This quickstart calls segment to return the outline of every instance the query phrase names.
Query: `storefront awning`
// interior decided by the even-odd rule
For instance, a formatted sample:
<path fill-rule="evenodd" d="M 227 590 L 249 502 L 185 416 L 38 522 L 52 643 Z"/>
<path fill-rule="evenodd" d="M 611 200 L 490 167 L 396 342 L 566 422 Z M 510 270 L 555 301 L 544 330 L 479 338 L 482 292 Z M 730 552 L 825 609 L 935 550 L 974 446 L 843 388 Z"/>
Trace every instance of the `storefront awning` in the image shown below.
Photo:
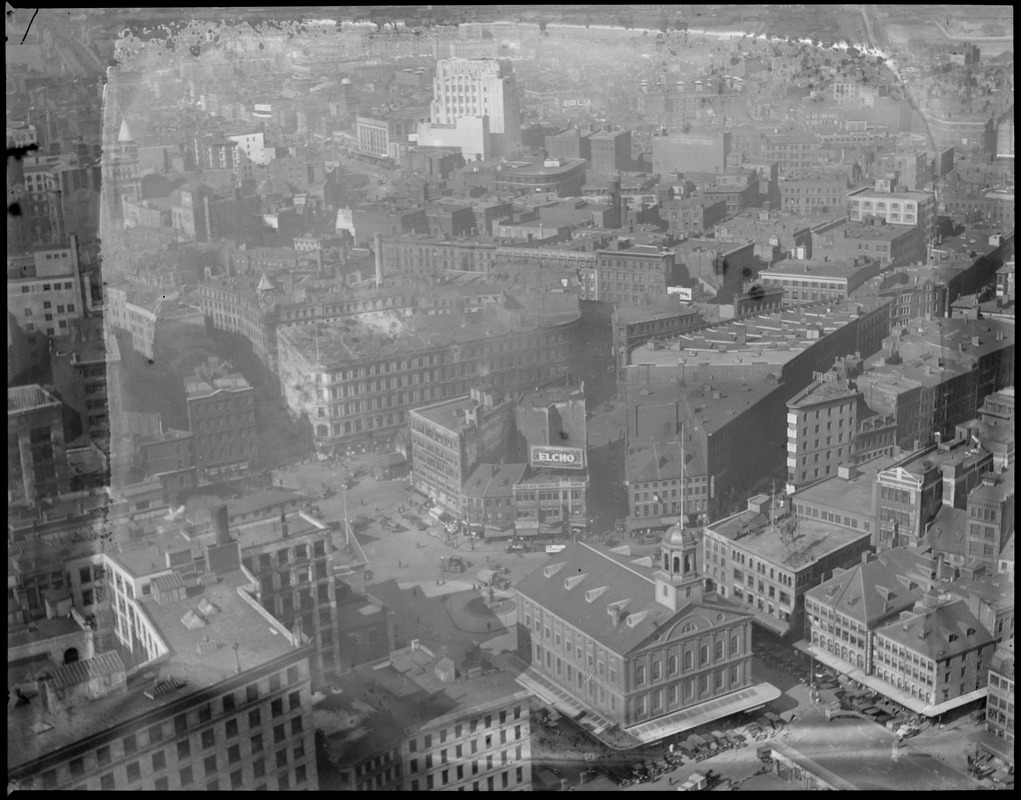
<path fill-rule="evenodd" d="M 525 536 L 534 536 L 538 535 L 539 524 L 537 520 L 522 519 L 524 520 L 516 520 L 514 525 L 515 535 L 524 537 Z"/>
<path fill-rule="evenodd" d="M 668 528 L 677 523 L 678 517 L 668 517 L 628 518 L 625 521 L 625 527 L 628 532 L 638 530 L 651 529 L 655 530 Z"/>
<path fill-rule="evenodd" d="M 727 716 L 749 710 L 776 699 L 781 695 L 781 691 L 768 683 L 760 683 L 718 698 L 683 709 L 652 721 L 627 728 L 626 732 L 645 743 L 658 741 L 668 736 L 684 732 Z"/>

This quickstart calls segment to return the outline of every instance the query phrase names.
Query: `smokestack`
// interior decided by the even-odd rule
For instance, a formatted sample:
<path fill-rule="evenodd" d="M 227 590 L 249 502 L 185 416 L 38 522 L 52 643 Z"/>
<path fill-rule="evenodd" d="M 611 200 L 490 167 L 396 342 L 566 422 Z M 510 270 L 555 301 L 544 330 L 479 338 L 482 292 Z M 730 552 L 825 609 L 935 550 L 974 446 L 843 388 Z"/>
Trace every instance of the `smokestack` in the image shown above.
<path fill-rule="evenodd" d="M 377 287 L 382 286 L 383 278 L 383 270 L 381 248 L 381 236 L 378 232 L 374 234 L 375 278 Z"/>
<path fill-rule="evenodd" d="M 225 504 L 220 504 L 214 507 L 212 514 L 214 526 L 216 532 L 218 545 L 229 544 L 232 540 L 229 533 L 228 514 L 228 506 Z"/>

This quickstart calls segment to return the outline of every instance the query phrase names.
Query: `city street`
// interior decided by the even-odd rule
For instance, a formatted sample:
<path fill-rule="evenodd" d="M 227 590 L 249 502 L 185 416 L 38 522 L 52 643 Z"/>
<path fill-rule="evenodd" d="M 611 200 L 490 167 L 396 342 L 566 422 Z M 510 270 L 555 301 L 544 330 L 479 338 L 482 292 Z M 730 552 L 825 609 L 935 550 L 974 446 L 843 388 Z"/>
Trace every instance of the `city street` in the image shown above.
<path fill-rule="evenodd" d="M 508 599 L 490 612 L 482 604 L 488 597 L 478 576 L 479 570 L 505 568 L 505 576 L 512 584 L 550 559 L 544 550 L 510 555 L 503 540 L 473 543 L 460 535 L 448 544 L 445 530 L 422 509 L 422 497 L 411 490 L 406 480 L 376 480 L 385 457 L 377 453 L 346 458 L 344 465 L 328 462 L 304 462 L 275 472 L 277 484 L 296 489 L 313 497 L 325 521 L 342 521 L 345 511 L 351 523 L 365 516 L 370 521 L 355 534 L 365 554 L 371 575 L 363 585 L 355 585 L 378 598 L 392 612 L 399 646 L 419 637 L 424 644 L 462 649 L 474 641 L 495 652 L 516 647 L 515 635 L 504 627 L 515 618 L 514 606 Z M 355 480 L 354 486 L 345 492 L 342 487 L 346 477 L 361 470 L 370 473 Z M 387 529 L 378 518 L 383 515 L 406 529 L 398 531 Z M 465 561 L 465 571 L 449 567 L 450 556 L 458 556 Z M 429 526 L 421 531 L 405 516 L 409 513 Z M 323 484 L 338 493 L 323 499 Z M 342 532 L 338 531 L 334 545 L 344 545 Z M 511 593 L 496 591 L 494 601 Z M 405 514 L 398 513 L 398 507 L 405 507 Z"/>

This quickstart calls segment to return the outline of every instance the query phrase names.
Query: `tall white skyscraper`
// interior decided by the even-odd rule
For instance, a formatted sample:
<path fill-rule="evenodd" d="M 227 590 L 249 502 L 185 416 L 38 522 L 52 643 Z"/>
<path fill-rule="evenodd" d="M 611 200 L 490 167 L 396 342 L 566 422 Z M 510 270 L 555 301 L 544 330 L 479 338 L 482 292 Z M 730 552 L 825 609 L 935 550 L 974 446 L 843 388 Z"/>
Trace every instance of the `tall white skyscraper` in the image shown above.
<path fill-rule="evenodd" d="M 489 118 L 489 130 L 493 137 L 494 151 L 504 155 L 512 153 L 520 144 L 520 119 L 515 78 L 511 62 L 494 59 L 475 59 L 453 58 L 439 61 L 434 82 L 434 93 L 431 109 L 431 120 L 434 125 L 455 125 L 459 118 L 485 116 Z"/>

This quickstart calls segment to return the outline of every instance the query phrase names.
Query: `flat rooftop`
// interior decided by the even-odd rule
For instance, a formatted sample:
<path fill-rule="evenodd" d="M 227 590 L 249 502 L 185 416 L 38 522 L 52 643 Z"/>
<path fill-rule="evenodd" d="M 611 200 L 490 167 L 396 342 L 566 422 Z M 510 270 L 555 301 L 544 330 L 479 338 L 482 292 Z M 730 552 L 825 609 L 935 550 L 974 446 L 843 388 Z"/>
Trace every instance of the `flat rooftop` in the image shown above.
<path fill-rule="evenodd" d="M 877 191 L 873 188 L 864 188 L 866 189 L 852 191 L 848 196 L 851 197 L 869 199 L 920 200 L 928 198 L 933 198 L 933 193 L 925 191 L 915 191 L 909 190 L 889 192 Z"/>
<path fill-rule="evenodd" d="M 160 660 L 158 675 L 161 680 L 174 679 L 187 682 L 184 687 L 150 699 L 143 694 L 153 687 L 156 670 L 146 670 L 128 679 L 126 692 L 90 701 L 55 714 L 47 712 L 37 696 L 27 705 L 8 710 L 8 770 L 89 737 L 93 737 L 156 708 L 171 705 L 185 696 L 233 678 L 236 672 L 235 649 L 243 670 L 253 668 L 284 655 L 294 648 L 288 634 L 279 626 L 272 626 L 257 609 L 255 601 L 241 596 L 240 591 L 247 583 L 242 573 L 238 571 L 222 576 L 217 584 L 207 587 L 200 593 L 177 602 L 161 605 L 152 600 L 142 601 L 141 607 L 167 646 L 167 654 Z M 205 625 L 190 630 L 181 620 L 185 613 L 195 608 L 204 598 L 219 610 L 208 616 Z"/>
<path fill-rule="evenodd" d="M 341 693 L 332 695 L 319 707 L 335 711 L 334 728 L 344 729 L 344 720 L 335 717 L 337 711 L 347 711 L 349 722 L 353 711 L 370 729 L 386 723 L 394 723 L 405 733 L 438 724 L 445 718 L 457 718 L 475 708 L 526 699 L 528 695 L 509 674 L 497 671 L 469 679 L 459 678 L 446 683 L 435 674 L 437 664 L 460 670 L 465 654 L 461 652 L 434 652 L 425 646 L 414 649 L 410 647 L 392 652 L 387 665 L 359 667 L 339 677 L 335 683 Z M 366 743 L 354 739 L 344 753 L 344 761 L 351 762 L 372 753 L 365 748 Z M 369 697 L 385 698 L 386 713 L 378 711 L 361 699 Z"/>
<path fill-rule="evenodd" d="M 627 479 L 631 482 L 642 482 L 679 479 L 682 475 L 681 444 L 680 440 L 666 441 L 659 437 L 634 437 L 628 439 L 627 446 L 625 470 Z M 684 448 L 684 459 L 683 474 L 685 478 L 707 475 L 705 460 L 702 457 L 700 448 L 691 444 Z"/>
<path fill-rule="evenodd" d="M 296 490 L 278 486 L 272 486 L 245 495 L 241 497 L 224 500 L 218 496 L 194 496 L 190 498 L 187 504 L 189 510 L 194 509 L 210 509 L 225 502 L 228 506 L 228 517 L 243 517 L 258 513 L 262 510 L 272 508 L 281 504 L 299 503 L 307 498 Z"/>
<path fill-rule="evenodd" d="M 575 482 L 579 484 L 587 483 L 589 480 L 587 473 L 580 470 L 565 470 L 557 472 L 543 469 L 535 471 L 527 478 L 517 482 L 519 486 L 529 485 L 555 483 L 565 481 Z"/>
<path fill-rule="evenodd" d="M 758 348 L 753 345 L 742 347 L 731 347 L 725 352 L 720 352 L 713 347 L 667 347 L 659 349 L 651 349 L 647 346 L 638 346 L 629 355 L 629 366 L 649 365 L 654 366 L 670 366 L 688 364 L 695 366 L 705 363 L 713 365 L 750 365 L 756 363 L 763 363 L 780 368 L 808 348 L 806 342 L 802 347 L 771 348 Z"/>
<path fill-rule="evenodd" d="M 186 518 L 170 520 L 162 518 L 150 522 L 140 538 L 129 539 L 125 531 L 119 534 L 113 546 L 107 548 L 107 555 L 136 578 L 168 571 L 166 556 L 168 552 L 191 550 L 197 555 L 206 545 L 216 542 L 216 532 L 210 520 L 201 518 L 196 521 Z M 285 541 L 281 528 L 280 514 L 276 513 L 262 519 L 230 524 L 230 534 L 240 545 L 243 557 L 245 549 Z M 287 541 L 304 535 L 320 533 L 329 537 L 330 528 L 326 524 L 295 510 L 285 512 L 288 528 Z"/>
<path fill-rule="evenodd" d="M 872 506 L 873 486 L 877 472 L 890 467 L 897 462 L 892 456 L 881 456 L 855 466 L 852 478 L 831 477 L 800 490 L 793 495 L 793 502 L 811 503 L 856 514 L 868 513 Z"/>
<path fill-rule="evenodd" d="M 856 265 L 847 261 L 814 259 L 804 260 L 787 259 L 768 269 L 760 271 L 760 277 L 795 276 L 817 276 L 821 278 L 847 278 L 862 270 L 870 268 L 871 264 Z"/>
<path fill-rule="evenodd" d="M 479 406 L 478 402 L 468 395 L 415 409 L 411 413 L 443 427 L 454 432 L 460 431 L 465 425 L 465 412 Z M 498 406 L 507 401 L 501 399 L 496 401 L 495 405 Z"/>
<path fill-rule="evenodd" d="M 467 343 L 564 323 L 577 318 L 578 312 L 565 311 L 541 312 L 529 319 L 534 322 L 530 328 L 528 322 L 519 325 L 510 317 L 502 318 L 495 313 L 488 313 L 484 307 L 483 313 L 464 318 L 451 314 L 416 314 L 409 319 L 402 315 L 385 312 L 376 313 L 371 320 L 354 318 L 289 327 L 278 331 L 278 336 L 310 361 L 329 367 L 357 363 L 362 360 L 415 352 L 459 342 Z"/>
<path fill-rule="evenodd" d="M 709 435 L 731 421 L 738 414 L 777 390 L 780 386 L 756 382 L 745 383 L 730 381 L 713 381 L 712 388 L 721 395 L 716 399 L 701 386 L 627 386 L 627 404 L 632 407 L 682 402 Z"/>
<path fill-rule="evenodd" d="M 541 159 L 535 163 L 522 161 L 508 161 L 498 166 L 497 175 L 552 176 L 568 173 L 579 168 L 584 168 L 587 163 L 585 159 L 563 158 L 558 166 L 546 166 Z"/>
<path fill-rule="evenodd" d="M 511 497 L 514 485 L 520 481 L 522 476 L 527 471 L 527 464 L 480 464 L 464 484 L 463 492 L 465 496 L 478 498 L 501 497 Z"/>
<path fill-rule="evenodd" d="M 950 466 L 960 466 L 966 469 L 988 458 L 990 454 L 985 450 L 973 448 L 969 442 L 955 441 L 943 446 L 927 448 L 898 461 L 895 465 L 914 475 L 921 476 L 931 466 L 945 467 Z M 1007 482 L 1012 486 L 1012 476 Z"/>
<path fill-rule="evenodd" d="M 864 240 L 879 240 L 889 242 L 902 237 L 912 235 L 912 228 L 905 226 L 880 224 L 866 225 L 856 222 L 846 222 L 829 230 L 837 238 Z"/>
<path fill-rule="evenodd" d="M 768 514 L 748 510 L 711 524 L 706 529 L 730 541 L 737 547 L 773 564 L 796 570 L 822 558 L 852 543 L 863 539 L 868 540 L 871 535 L 865 531 L 853 531 L 820 519 L 788 517 L 775 519 L 771 525 Z M 787 523 L 796 521 L 791 542 L 784 543 L 781 531 Z"/>
<path fill-rule="evenodd" d="M 795 408 L 808 407 L 819 403 L 823 403 L 841 399 L 855 397 L 859 395 L 857 391 L 840 382 L 826 381 L 817 381 L 788 401 L 788 408 Z"/>

